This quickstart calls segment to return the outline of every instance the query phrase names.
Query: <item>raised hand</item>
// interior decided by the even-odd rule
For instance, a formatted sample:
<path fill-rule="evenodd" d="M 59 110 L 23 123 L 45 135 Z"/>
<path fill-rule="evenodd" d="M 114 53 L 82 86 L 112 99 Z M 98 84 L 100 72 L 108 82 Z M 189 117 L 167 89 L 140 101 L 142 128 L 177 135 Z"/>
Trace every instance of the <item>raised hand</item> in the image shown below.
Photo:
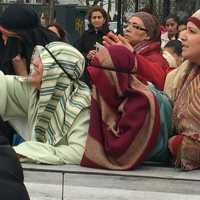
<path fill-rule="evenodd" d="M 96 54 L 96 50 L 93 50 L 89 51 L 89 52 L 86 57 L 87 57 L 87 59 L 91 60 Z"/>
<path fill-rule="evenodd" d="M 133 52 L 134 49 L 133 48 L 129 42 L 126 38 L 119 34 L 120 35 L 115 35 L 114 33 L 110 32 L 105 36 L 103 38 L 103 42 L 104 46 L 109 47 L 107 46 L 116 45 L 120 45 L 125 47 L 131 51 Z"/>

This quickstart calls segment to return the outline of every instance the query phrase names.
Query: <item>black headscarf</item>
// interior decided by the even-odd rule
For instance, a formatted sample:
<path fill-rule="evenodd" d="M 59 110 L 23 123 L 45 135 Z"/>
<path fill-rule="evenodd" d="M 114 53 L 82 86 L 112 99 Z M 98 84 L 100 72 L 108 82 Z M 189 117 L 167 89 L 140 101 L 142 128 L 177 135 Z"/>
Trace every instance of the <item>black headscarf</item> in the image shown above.
<path fill-rule="evenodd" d="M 10 37 L 8 40 L 4 50 L 4 58 L 2 62 L 3 70 L 6 73 L 13 74 L 14 72 L 12 68 L 12 60 L 15 56 L 20 55 L 26 59 L 27 66 L 27 70 L 29 73 L 29 68 L 32 54 L 33 50 L 36 45 L 45 45 L 49 43 L 54 41 L 58 41 L 59 39 L 56 34 L 41 26 L 39 18 L 37 14 L 33 9 L 25 7 L 24 5 L 18 4 L 14 4 L 5 9 L 5 10 L 0 18 L 0 25 L 7 30 L 15 32 L 20 37 Z"/>

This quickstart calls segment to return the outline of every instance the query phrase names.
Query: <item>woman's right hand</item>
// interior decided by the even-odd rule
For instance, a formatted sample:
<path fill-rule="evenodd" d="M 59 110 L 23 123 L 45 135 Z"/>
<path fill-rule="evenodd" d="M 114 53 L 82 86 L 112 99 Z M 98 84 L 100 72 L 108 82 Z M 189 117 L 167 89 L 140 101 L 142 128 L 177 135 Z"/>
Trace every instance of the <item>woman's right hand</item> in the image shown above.
<path fill-rule="evenodd" d="M 125 47 L 131 51 L 132 53 L 134 50 L 132 46 L 126 38 L 119 34 L 120 35 L 116 35 L 112 32 L 110 32 L 105 36 L 103 36 L 103 42 L 104 46 L 109 47 L 107 46 L 116 45 L 120 45 Z"/>
<path fill-rule="evenodd" d="M 29 80 L 32 84 L 34 86 L 38 89 L 40 89 L 42 81 L 43 73 L 43 64 L 40 57 L 37 57 L 33 59 L 32 62 L 33 68 L 31 73 L 28 77 L 28 82 Z"/>
<path fill-rule="evenodd" d="M 87 57 L 88 60 L 91 60 L 96 54 L 96 50 L 90 50 L 86 57 Z"/>

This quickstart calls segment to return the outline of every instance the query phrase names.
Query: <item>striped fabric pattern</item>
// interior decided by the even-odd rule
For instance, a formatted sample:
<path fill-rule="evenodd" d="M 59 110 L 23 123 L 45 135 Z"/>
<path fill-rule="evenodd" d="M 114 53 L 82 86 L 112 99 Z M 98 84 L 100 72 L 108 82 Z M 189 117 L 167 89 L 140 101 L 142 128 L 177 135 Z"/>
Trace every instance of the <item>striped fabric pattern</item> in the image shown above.
<path fill-rule="evenodd" d="M 50 54 L 44 47 L 40 46 L 35 46 L 35 52 L 38 52 L 41 58 L 44 68 L 44 69 L 41 87 L 39 95 L 38 108 L 37 117 L 35 127 L 35 140 L 42 142 L 46 142 L 52 145 L 56 145 L 66 134 L 75 121 L 80 112 L 85 108 L 88 108 L 90 105 L 90 91 L 87 85 L 81 81 L 79 79 L 82 74 L 84 70 L 84 58 L 80 52 L 70 45 L 62 42 L 53 42 L 45 46 L 55 57 L 65 70 L 67 74 L 57 65 L 55 61 Z"/>

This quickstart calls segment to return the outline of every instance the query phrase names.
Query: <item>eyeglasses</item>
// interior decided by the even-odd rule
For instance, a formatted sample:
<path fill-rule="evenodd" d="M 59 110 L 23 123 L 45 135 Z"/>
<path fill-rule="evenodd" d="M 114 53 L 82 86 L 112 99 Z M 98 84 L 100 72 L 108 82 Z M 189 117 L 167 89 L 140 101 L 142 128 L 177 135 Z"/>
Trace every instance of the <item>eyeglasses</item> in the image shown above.
<path fill-rule="evenodd" d="M 149 31 L 145 28 L 139 26 L 139 25 L 128 23 L 127 22 L 124 26 L 124 28 L 130 27 L 130 28 L 139 30 L 147 32 Z"/>

